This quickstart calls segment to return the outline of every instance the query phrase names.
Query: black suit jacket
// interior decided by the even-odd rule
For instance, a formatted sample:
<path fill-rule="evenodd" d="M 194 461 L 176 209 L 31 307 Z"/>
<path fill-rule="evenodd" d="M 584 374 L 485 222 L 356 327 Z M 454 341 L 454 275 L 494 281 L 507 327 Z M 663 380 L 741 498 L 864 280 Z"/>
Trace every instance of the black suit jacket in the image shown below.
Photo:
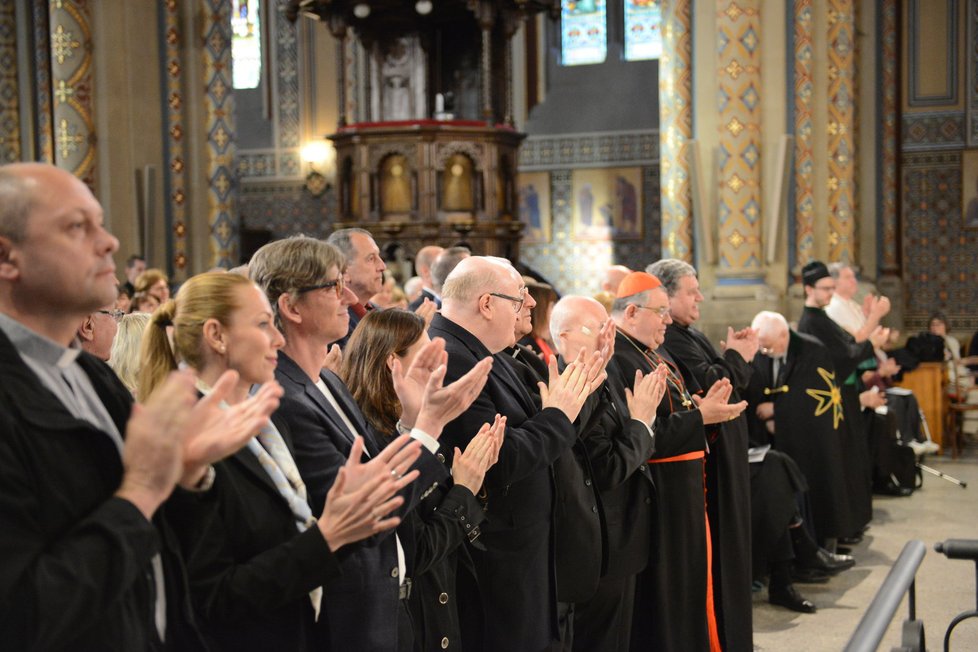
<path fill-rule="evenodd" d="M 418 297 L 408 305 L 407 309 L 411 312 L 416 312 L 418 308 L 422 305 L 425 299 L 433 301 L 439 310 L 441 307 L 441 300 L 432 293 L 426 288 L 424 288 Z"/>
<path fill-rule="evenodd" d="M 218 650 L 320 650 L 309 591 L 320 586 L 327 586 L 340 575 L 339 561 L 331 552 L 316 524 L 299 534 L 292 510 L 252 452 L 245 448 L 215 466 L 216 476 L 212 490 L 201 495 L 178 490 L 165 510 L 180 538 L 187 561 L 191 593 L 203 630 Z M 277 415 L 272 420 L 292 452 L 290 431 L 283 419 Z"/>
<path fill-rule="evenodd" d="M 392 650 L 397 648 L 398 569 L 395 539 L 389 532 L 352 546 L 348 555 L 341 563 L 342 576 L 324 588 L 323 610 L 318 623 L 329 630 L 329 639 L 334 650 Z M 314 382 L 284 353 L 280 352 L 276 378 L 285 390 L 278 413 L 286 422 L 292 433 L 296 463 L 305 482 L 314 516 L 320 514 L 328 491 L 351 449 L 353 442 L 352 436 Z M 348 418 L 364 439 L 366 455 L 375 456 L 380 452 L 379 438 L 368 425 L 349 392 L 337 376 L 328 370 L 319 374 Z M 415 508 L 426 491 L 444 481 L 448 475 L 446 467 L 424 448 L 416 467 L 421 476 L 402 491 L 405 502 L 398 512 L 402 516 Z M 410 577 L 414 535 L 408 519 L 397 530 L 404 550 Z"/>
<path fill-rule="evenodd" d="M 576 431 L 564 413 L 552 407 L 539 411 L 519 379 L 498 355 L 485 386 L 470 408 L 444 429 L 442 441 L 447 453 L 456 446 L 462 449 L 484 423 L 491 423 L 497 413 L 508 417 L 506 437 L 498 461 L 487 473 L 484 484 L 488 499 L 488 519 L 482 539 L 487 551 L 473 551 L 485 613 L 485 631 L 469 638 L 481 642 L 486 650 L 539 650 L 549 645 L 556 633 L 556 609 L 551 552 L 551 522 L 553 511 L 553 496 L 549 466 L 575 441 Z M 444 337 L 449 358 L 445 382 L 451 382 L 462 376 L 489 353 L 479 340 L 460 326 L 440 315 L 436 315 L 429 331 L 431 337 Z"/>
<path fill-rule="evenodd" d="M 176 539 L 162 518 L 149 523 L 131 502 L 112 496 L 120 486 L 123 470 L 118 450 L 107 434 L 87 422 L 74 418 L 26 365 L 7 337 L 0 331 L 0 492 L 0 639 L 9 649 L 82 650 L 141 650 L 161 648 L 152 617 L 156 591 L 150 561 L 159 552 L 162 556 L 168 605 L 166 647 L 173 650 L 202 649 L 203 643 L 193 626 L 189 599 L 183 579 L 183 565 Z M 133 399 L 109 367 L 83 351 L 78 360 L 123 437 Z"/>

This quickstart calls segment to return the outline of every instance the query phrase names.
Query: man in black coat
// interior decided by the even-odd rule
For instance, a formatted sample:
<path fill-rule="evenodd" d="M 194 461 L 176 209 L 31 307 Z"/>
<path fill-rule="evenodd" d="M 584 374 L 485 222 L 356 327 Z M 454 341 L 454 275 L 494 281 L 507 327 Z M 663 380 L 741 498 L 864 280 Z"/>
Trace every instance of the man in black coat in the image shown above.
<path fill-rule="evenodd" d="M 280 351 L 276 377 L 285 391 L 279 411 L 292 433 L 296 463 L 306 484 L 313 513 L 319 516 L 328 492 L 358 436 L 364 439 L 364 457 L 377 462 L 383 437 L 373 431 L 340 378 L 322 367 L 329 345 L 347 333 L 347 307 L 356 299 L 342 281 L 343 255 L 333 246 L 315 239 L 299 237 L 269 243 L 255 253 L 248 272 L 268 296 L 287 343 Z M 322 613 L 318 621 L 326 631 L 333 650 L 412 650 L 414 637 L 406 603 L 410 595 L 414 533 L 403 530 L 411 524 L 406 522 L 391 535 L 378 535 L 367 543 L 352 545 L 341 562 L 342 577 L 324 586 Z M 445 423 L 466 408 L 481 388 L 491 363 L 488 359 L 473 362 L 463 380 L 449 387 L 425 389 L 429 377 L 444 357 L 440 342 L 432 342 L 418 355 L 408 372 L 393 374 L 403 410 L 401 427 L 422 444 L 422 455 L 414 466 L 421 475 L 402 492 L 405 500 L 397 515 L 414 510 L 427 492 L 446 480 L 448 474 L 438 439 Z"/>
<path fill-rule="evenodd" d="M 542 410 L 537 408 L 522 381 L 507 363 L 497 360 L 482 391 L 471 407 L 446 427 L 443 438 L 447 450 L 463 449 L 481 424 L 498 414 L 507 417 L 507 433 L 496 465 L 487 472 L 483 487 L 488 517 L 482 538 L 486 551 L 473 550 L 485 620 L 483 632 L 463 632 L 463 638 L 490 650 L 518 650 L 530 652 L 547 649 L 558 638 L 551 528 L 554 509 L 550 465 L 571 446 L 577 434 L 572 424 L 591 389 L 598 370 L 574 363 L 558 376 L 553 368 L 549 386 L 541 389 Z M 487 355 L 496 355 L 514 344 L 516 323 L 532 303 L 525 300 L 525 286 L 520 276 L 505 259 L 473 257 L 463 260 L 449 276 L 444 285 L 442 311 L 434 319 L 428 334 L 444 338 L 448 359 L 447 382 L 461 376 Z"/>
<path fill-rule="evenodd" d="M 746 418 L 738 417 L 707 430 L 710 448 L 707 457 L 707 501 L 714 552 L 713 562 L 714 596 L 723 650 L 753 650 L 752 635 L 750 524 L 750 476 L 747 458 L 748 434 Z M 704 388 L 725 377 L 733 386 L 732 401 L 739 401 L 748 384 L 751 373 L 750 363 L 757 350 L 756 336 L 749 328 L 735 333 L 729 327 L 724 353 L 718 353 L 704 334 L 692 326 L 700 317 L 698 304 L 703 300 L 695 269 L 686 262 L 667 258 L 650 265 L 647 271 L 660 279 L 670 298 L 669 307 L 673 323 L 667 328 L 664 345 L 673 358 L 684 363 L 689 373 L 685 381 Z"/>
<path fill-rule="evenodd" d="M 836 374 L 834 381 L 840 390 L 843 410 L 842 441 L 846 486 L 850 501 L 850 525 L 853 529 L 847 536 L 861 537 L 861 533 L 872 517 L 872 464 L 870 458 L 868 438 L 861 413 L 859 380 L 857 370 L 861 363 L 874 357 L 874 349 L 880 347 L 890 335 L 888 329 L 876 328 L 867 339 L 858 344 L 853 337 L 829 317 L 824 310 L 831 300 L 835 284 L 826 266 L 818 261 L 811 261 L 802 270 L 806 306 L 798 323 L 798 332 L 814 337 L 826 347 Z"/>
<path fill-rule="evenodd" d="M 728 404 L 730 381 L 722 380 L 711 386 L 704 398 L 694 397 L 699 387 L 687 388 L 683 364 L 673 359 L 661 347 L 670 318 L 668 297 L 657 278 L 644 272 L 632 272 L 621 281 L 611 315 L 617 327 L 614 357 L 621 387 L 634 382 L 636 370 L 648 375 L 664 365 L 666 369 L 666 392 L 658 407 L 655 423 L 655 450 L 647 462 L 659 497 L 654 501 L 653 536 L 648 567 L 636 580 L 635 614 L 642 614 L 632 622 L 632 648 L 677 651 L 710 649 L 720 645 L 712 596 L 709 525 L 705 508 L 704 461 L 707 443 L 704 426 L 719 423 L 740 414 L 746 404 Z"/>
<path fill-rule="evenodd" d="M 242 411 L 221 412 L 217 404 L 235 382 L 230 375 L 215 385 L 214 397 L 197 403 L 193 378 L 188 373 L 171 376 L 148 403 L 133 411 L 131 396 L 109 367 L 73 344 L 75 332 L 88 313 L 112 302 L 117 291 L 112 256 L 119 243 L 102 225 L 102 208 L 86 186 L 68 172 L 43 164 L 15 164 L 0 168 L 0 378 L 0 560 L 0 638 L 9 649 L 190 650 L 203 647 L 192 621 L 177 544 L 157 511 L 178 484 L 188 490 L 207 489 L 213 480 L 210 464 L 240 448 L 278 405 L 274 395 L 265 395 L 252 418 L 242 419 Z"/>
<path fill-rule="evenodd" d="M 601 518 L 597 541 L 598 557 L 596 581 L 574 600 L 573 643 L 576 650 L 599 652 L 625 649 L 629 646 L 636 575 L 647 567 L 652 539 L 652 504 L 654 488 L 647 461 L 654 451 L 653 422 L 665 388 L 665 368 L 638 381 L 633 391 L 626 389 L 612 359 L 608 377 L 598 391 L 591 395 L 576 423 L 580 438 L 575 444 L 587 472 L 580 485 L 597 488 Z M 614 326 L 603 306 L 592 298 L 580 296 L 566 296 L 554 306 L 550 321 L 552 338 L 561 359 L 576 359 L 581 352 L 587 357 L 607 346 L 613 350 Z M 558 552 L 564 539 L 575 540 L 580 527 L 580 518 L 564 524 L 567 533 L 562 536 L 558 528 Z"/>

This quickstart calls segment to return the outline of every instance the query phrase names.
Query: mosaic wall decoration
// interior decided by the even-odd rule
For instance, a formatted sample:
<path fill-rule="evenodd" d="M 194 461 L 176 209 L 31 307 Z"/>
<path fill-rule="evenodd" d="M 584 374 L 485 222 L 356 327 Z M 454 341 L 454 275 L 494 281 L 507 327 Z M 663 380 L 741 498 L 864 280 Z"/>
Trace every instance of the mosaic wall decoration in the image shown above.
<path fill-rule="evenodd" d="M 592 295 L 600 289 L 600 280 L 606 268 L 613 264 L 622 264 L 638 271 L 661 257 L 660 179 L 658 165 L 641 167 L 642 194 L 645 199 L 642 212 L 645 231 L 642 240 L 620 241 L 609 240 L 585 242 L 572 239 L 572 170 L 566 169 L 556 170 L 550 173 L 551 200 L 551 212 L 553 223 L 553 237 L 550 243 L 541 245 L 525 244 L 521 247 L 521 261 L 539 273 L 562 294 L 579 294 Z"/>
<path fill-rule="evenodd" d="M 857 262 L 856 212 L 857 208 L 856 167 L 856 107 L 855 6 L 854 0 L 828 0 L 828 98 L 828 210 L 829 242 L 828 259 L 834 261 Z"/>
<path fill-rule="evenodd" d="M 814 129 L 813 116 L 814 73 L 813 30 L 813 0 L 794 0 L 793 53 L 791 74 L 793 78 L 794 146 L 794 255 L 793 266 L 799 268 L 815 258 L 814 228 L 815 224 L 815 158 L 813 144 Z"/>
<path fill-rule="evenodd" d="M 94 191 L 96 146 L 93 93 L 93 48 L 91 28 L 91 8 L 87 0 L 51 0 L 49 7 L 49 37 L 52 93 L 52 115 L 54 130 L 54 161 L 60 167 L 68 170 L 81 179 Z"/>
<path fill-rule="evenodd" d="M 910 291 L 906 293 L 906 324 L 909 331 L 922 330 L 930 313 L 935 310 L 945 311 L 956 330 L 974 331 L 978 326 L 978 316 L 973 308 L 978 304 L 978 270 L 975 265 L 975 253 L 978 249 L 978 230 L 966 230 L 962 223 L 962 156 L 960 152 L 932 152 L 904 154 L 902 170 L 903 238 L 903 279 Z"/>
<path fill-rule="evenodd" d="M 35 113 L 35 156 L 36 160 L 49 163 L 55 163 L 54 146 L 54 132 L 51 99 L 52 94 L 50 37 L 49 24 L 49 0 L 33 0 L 31 7 L 32 13 L 33 39 L 35 56 L 33 69 L 35 77 L 34 107 Z"/>
<path fill-rule="evenodd" d="M 965 146 L 965 111 L 941 111 L 935 112 L 904 114 L 902 118 L 901 132 L 902 136 L 901 142 L 903 151 L 928 151 L 937 149 L 958 150 Z"/>
<path fill-rule="evenodd" d="M 517 189 L 519 200 L 519 216 L 524 225 L 521 242 L 523 246 L 550 243 L 552 234 L 551 223 L 550 181 L 548 172 L 524 172 L 517 175 Z"/>
<path fill-rule="evenodd" d="M 0 8 L 0 164 L 19 161 L 21 157 L 18 82 L 16 18 L 14 3 L 4 3 Z"/>
<path fill-rule="evenodd" d="M 758 0 L 720 0 L 717 5 L 717 41 L 719 141 L 719 158 L 717 224 L 719 239 L 719 284 L 730 278 L 763 280 L 761 233 L 760 96 L 760 13 Z"/>
<path fill-rule="evenodd" d="M 899 271 L 899 243 L 898 162 L 899 144 L 898 140 L 899 82 L 898 28 L 899 4 L 896 0 L 879 0 L 877 8 L 878 24 L 877 71 L 879 93 L 878 97 L 877 116 L 879 152 L 877 159 L 877 210 L 878 214 L 877 231 L 877 256 L 879 273 L 893 275 Z"/>
<path fill-rule="evenodd" d="M 169 276 L 177 282 L 186 279 L 187 255 L 187 180 L 185 140 L 185 116 L 184 112 L 185 96 L 183 87 L 184 73 L 180 50 L 184 37 L 181 19 L 180 3 L 176 0 L 163 0 L 159 6 L 160 46 L 161 57 L 162 113 L 164 125 L 163 145 L 165 166 L 163 176 L 164 210 L 168 233 Z"/>
<path fill-rule="evenodd" d="M 655 130 L 608 132 L 588 134 L 571 134 L 556 136 L 529 136 L 520 146 L 518 166 L 521 171 L 582 167 L 595 167 L 600 165 L 621 164 L 647 165 L 659 161 L 659 132 Z"/>
<path fill-rule="evenodd" d="M 663 194 L 661 199 L 662 213 L 663 250 L 671 257 L 693 262 L 693 237 L 691 181 L 690 176 L 691 165 L 689 141 L 692 137 L 692 20 L 690 0 L 664 0 L 662 4 L 664 45 L 659 64 L 660 129 L 662 136 L 660 156 Z"/>
<path fill-rule="evenodd" d="M 978 150 L 967 150 L 962 153 L 962 193 L 961 208 L 962 228 L 967 229 L 978 229 Z"/>
<path fill-rule="evenodd" d="M 329 215 L 336 215 L 336 208 L 332 201 L 332 193 L 321 198 L 314 198 L 304 190 L 302 182 L 285 182 L 278 183 L 249 184 L 242 186 L 238 199 L 243 228 L 253 231 L 266 231 L 275 239 L 301 234 L 324 239 L 329 233 Z"/>
<path fill-rule="evenodd" d="M 238 265 L 238 222 L 234 209 L 234 193 L 236 182 L 234 171 L 234 102 L 231 83 L 231 55 L 230 0 L 202 0 L 205 15 L 210 19 L 202 21 L 203 37 L 203 49 L 207 143 L 206 166 L 208 206 L 208 222 L 210 229 L 211 266 L 232 267 Z"/>

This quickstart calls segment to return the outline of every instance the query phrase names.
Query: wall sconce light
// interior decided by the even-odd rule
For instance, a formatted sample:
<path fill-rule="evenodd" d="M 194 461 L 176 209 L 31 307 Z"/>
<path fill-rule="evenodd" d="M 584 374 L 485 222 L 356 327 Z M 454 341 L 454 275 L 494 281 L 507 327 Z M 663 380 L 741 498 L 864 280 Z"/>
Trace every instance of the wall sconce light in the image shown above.
<path fill-rule="evenodd" d="M 321 196 L 330 188 L 335 177 L 335 163 L 336 153 L 334 148 L 325 141 L 319 140 L 310 142 L 303 146 L 300 152 L 300 157 L 307 166 L 309 170 L 306 176 L 304 187 L 312 196 L 317 198 Z"/>
<path fill-rule="evenodd" d="M 370 16 L 371 10 L 370 4 L 363 2 L 356 4 L 353 8 L 353 13 L 356 18 L 361 19 L 365 19 Z"/>

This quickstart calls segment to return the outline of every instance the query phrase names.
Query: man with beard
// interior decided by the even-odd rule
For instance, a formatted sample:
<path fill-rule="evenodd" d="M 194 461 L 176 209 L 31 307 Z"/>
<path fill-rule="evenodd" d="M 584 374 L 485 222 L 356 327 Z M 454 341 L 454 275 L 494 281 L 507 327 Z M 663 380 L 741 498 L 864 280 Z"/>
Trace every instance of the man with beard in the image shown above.
<path fill-rule="evenodd" d="M 746 418 L 735 418 L 707 430 L 709 445 L 706 467 L 707 501 L 714 552 L 713 576 L 717 617 L 723 650 L 752 650 L 750 518 L 750 479 L 747 459 L 748 437 Z M 736 333 L 729 327 L 723 353 L 718 352 L 704 334 L 692 326 L 700 317 L 698 304 L 702 301 L 696 271 L 690 264 L 674 259 L 666 259 L 649 266 L 647 271 L 659 277 L 669 296 L 669 305 L 672 321 L 666 331 L 664 346 L 674 358 L 686 365 L 686 384 L 708 387 L 719 379 L 728 379 L 733 387 L 732 400 L 736 401 L 747 388 L 751 373 L 750 363 L 757 349 L 756 334 L 749 328 Z"/>
<path fill-rule="evenodd" d="M 688 370 L 661 347 L 670 321 L 669 299 L 658 278 L 644 272 L 632 272 L 621 281 L 611 315 L 617 327 L 614 357 L 622 386 L 634 382 L 636 369 L 647 375 L 664 364 L 666 368 L 666 393 L 658 407 L 655 424 L 655 451 L 647 462 L 660 499 L 655 501 L 653 535 L 648 569 L 637 577 L 632 639 L 633 649 L 677 650 L 721 650 L 715 615 L 711 567 L 712 553 L 709 522 L 704 503 L 704 459 L 707 448 L 705 427 L 735 418 L 746 408 L 746 402 L 728 404 L 732 385 L 725 378 L 714 383 L 703 398 L 691 396 L 699 391 L 699 386 L 687 387 Z"/>
<path fill-rule="evenodd" d="M 867 437 L 862 419 L 857 372 L 860 363 L 874 357 L 874 351 L 888 338 L 888 330 L 877 326 L 863 342 L 857 343 L 854 338 L 828 316 L 824 309 L 830 302 L 836 285 L 826 266 L 821 261 L 811 261 L 802 268 L 803 284 L 806 297 L 804 310 L 798 325 L 798 332 L 813 336 L 826 347 L 836 374 L 834 382 L 839 386 L 843 410 L 842 433 L 843 459 L 845 463 L 845 484 L 850 500 L 850 531 L 846 536 L 859 539 L 863 530 L 872 518 L 872 472 Z"/>

